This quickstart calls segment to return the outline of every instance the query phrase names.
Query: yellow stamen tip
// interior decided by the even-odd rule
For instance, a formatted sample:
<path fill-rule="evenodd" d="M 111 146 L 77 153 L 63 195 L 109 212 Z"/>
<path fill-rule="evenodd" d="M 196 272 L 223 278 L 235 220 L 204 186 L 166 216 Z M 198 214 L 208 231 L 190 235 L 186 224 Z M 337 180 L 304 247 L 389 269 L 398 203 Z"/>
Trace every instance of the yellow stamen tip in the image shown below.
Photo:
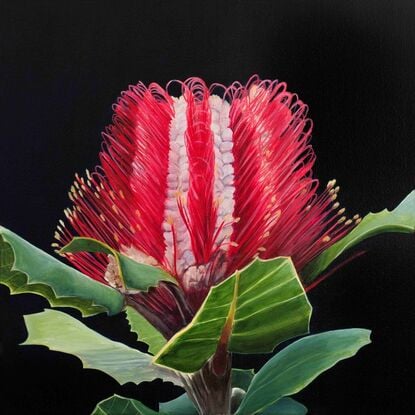
<path fill-rule="evenodd" d="M 327 189 L 331 189 L 336 183 L 336 179 L 334 179 L 330 180 L 327 184 Z"/>

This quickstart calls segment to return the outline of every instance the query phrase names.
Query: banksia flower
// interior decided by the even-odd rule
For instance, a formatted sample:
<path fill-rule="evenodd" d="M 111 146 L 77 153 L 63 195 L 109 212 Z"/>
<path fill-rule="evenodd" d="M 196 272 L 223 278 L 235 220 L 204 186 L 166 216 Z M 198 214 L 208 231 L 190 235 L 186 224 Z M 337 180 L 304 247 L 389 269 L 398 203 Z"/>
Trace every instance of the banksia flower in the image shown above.
<path fill-rule="evenodd" d="M 74 206 L 64 211 L 70 226 L 61 223 L 56 234 L 58 248 L 66 244 L 76 235 L 91 237 L 105 243 L 136 261 L 163 268 L 177 279 L 178 286 L 164 282 L 147 293 L 126 294 L 168 338 L 188 322 L 200 306 L 210 288 L 250 262 L 256 257 L 267 258 L 291 256 L 299 273 L 317 255 L 351 230 L 360 219 L 357 215 L 348 220 L 337 200 L 339 188 L 333 179 L 320 193 L 311 172 L 316 157 L 309 142 L 313 123 L 307 117 L 307 106 L 294 94 L 287 91 L 286 84 L 252 77 L 245 86 L 235 82 L 230 87 L 214 84 L 209 89 L 201 79 L 191 78 L 184 82 L 173 82 L 181 87 L 181 97 L 173 97 L 155 82 L 146 87 L 142 82 L 122 93 L 114 107 L 113 121 L 103 134 L 104 142 L 100 157 L 101 165 L 84 177 L 77 176 L 69 194 Z M 112 257 L 104 254 L 77 253 L 67 254 L 68 260 L 90 277 L 118 288 Z"/>

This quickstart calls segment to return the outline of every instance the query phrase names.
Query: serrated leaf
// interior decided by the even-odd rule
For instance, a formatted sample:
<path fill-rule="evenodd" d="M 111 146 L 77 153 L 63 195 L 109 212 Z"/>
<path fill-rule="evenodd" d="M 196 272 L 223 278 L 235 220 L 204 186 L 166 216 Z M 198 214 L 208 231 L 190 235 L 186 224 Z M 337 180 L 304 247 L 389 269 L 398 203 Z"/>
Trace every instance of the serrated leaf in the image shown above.
<path fill-rule="evenodd" d="M 51 310 L 47 310 L 43 312 L 24 316 L 29 338 L 22 345 L 38 345 L 45 346 L 52 350 L 74 355 L 81 360 L 84 368 L 96 369 L 106 373 L 122 384 L 129 382 L 138 384 L 145 381 L 151 381 L 158 378 L 181 385 L 181 383 L 173 372 L 168 371 L 153 365 L 151 356 L 118 342 L 112 341 L 89 328 L 74 318 L 62 312 Z"/>
<path fill-rule="evenodd" d="M 391 232 L 410 233 L 415 232 L 415 189 L 392 211 L 385 209 L 381 212 L 368 214 L 363 219 L 350 233 L 327 249 L 318 256 L 305 267 L 301 273 L 305 282 L 309 284 L 337 258 L 344 252 L 364 240 L 373 236 L 383 233 Z"/>
<path fill-rule="evenodd" d="M 320 374 L 333 366 L 341 360 L 354 356 L 361 347 L 370 343 L 370 331 L 363 329 L 347 329 L 331 331 L 309 336 L 296 341 L 281 351 L 268 361 L 255 376 L 238 410 L 235 415 L 253 415 L 263 411 L 283 397 L 297 393 L 309 384 Z"/>
<path fill-rule="evenodd" d="M 308 411 L 306 407 L 300 403 L 291 398 L 285 397 L 275 403 L 270 406 L 263 412 L 261 412 L 261 415 L 306 415 Z"/>
<path fill-rule="evenodd" d="M 229 341 L 229 351 L 241 353 L 250 353 L 271 352 L 277 344 L 288 339 L 308 332 L 311 307 L 290 258 L 282 257 L 276 259 L 266 260 L 256 259 L 242 270 L 237 272 L 220 284 L 212 288 L 204 302 L 190 324 L 175 335 L 169 341 L 155 357 L 155 363 L 189 373 L 199 370 L 215 352 L 224 327 L 229 319 L 236 294 L 236 305 L 232 319 L 233 326 Z"/>
<path fill-rule="evenodd" d="M 83 316 L 89 316 L 104 312 L 112 315 L 120 312 L 124 305 L 123 296 L 117 291 L 94 280 L 66 265 L 39 249 L 4 227 L 0 227 L 0 283 L 9 287 L 11 294 L 32 293 L 40 295 L 46 298 L 52 306 L 61 307 L 71 307 L 80 310 Z"/>
<path fill-rule="evenodd" d="M 198 415 L 198 412 L 194 405 L 185 392 L 177 398 L 168 402 L 162 403 L 159 404 L 160 411 L 167 415 Z"/>
<path fill-rule="evenodd" d="M 91 415 L 158 415 L 163 415 L 162 413 L 158 413 L 147 407 L 139 401 L 132 399 L 122 397 L 118 395 L 113 395 L 113 396 L 102 401 L 97 405 Z"/>
<path fill-rule="evenodd" d="M 136 333 L 138 337 L 138 340 L 143 342 L 149 345 L 149 353 L 155 354 L 165 345 L 167 341 L 156 328 L 152 325 L 140 314 L 131 306 L 126 306 L 126 315 L 132 332 Z"/>
<path fill-rule="evenodd" d="M 74 237 L 72 241 L 61 249 L 61 253 L 93 252 L 104 253 L 108 255 L 112 255 L 115 259 L 118 266 L 119 274 L 123 282 L 124 287 L 130 292 L 148 291 L 149 288 L 157 286 L 162 281 L 167 281 L 176 284 L 176 280 L 161 268 L 137 262 L 112 248 L 108 245 L 100 241 L 91 238 L 83 237 Z"/>

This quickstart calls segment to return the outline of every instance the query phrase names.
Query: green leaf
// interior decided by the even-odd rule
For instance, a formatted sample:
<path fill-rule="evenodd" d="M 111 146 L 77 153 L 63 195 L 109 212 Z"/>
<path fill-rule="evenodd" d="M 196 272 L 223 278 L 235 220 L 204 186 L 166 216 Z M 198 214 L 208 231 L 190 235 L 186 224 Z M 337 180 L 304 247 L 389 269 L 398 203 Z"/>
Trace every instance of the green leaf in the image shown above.
<path fill-rule="evenodd" d="M 98 403 L 91 415 L 158 415 L 163 415 L 150 409 L 140 402 L 136 400 L 131 399 L 122 397 L 118 395 L 113 395 L 113 396 L 102 401 Z"/>
<path fill-rule="evenodd" d="M 51 310 L 46 310 L 42 312 L 24 316 L 29 338 L 22 345 L 40 345 L 45 346 L 52 350 L 72 354 L 81 360 L 84 368 L 96 369 L 106 373 L 122 384 L 129 382 L 138 384 L 144 381 L 151 381 L 158 378 L 182 385 L 174 373 L 152 365 L 150 355 L 131 348 L 121 343 L 113 341 L 92 330 L 74 318 L 62 312 Z"/>
<path fill-rule="evenodd" d="M 302 274 L 305 282 L 309 284 L 322 272 L 338 257 L 344 252 L 364 240 L 373 236 L 383 233 L 391 232 L 410 233 L 415 232 L 415 189 L 392 211 L 385 209 L 381 212 L 368 214 L 363 219 L 350 233 L 327 249 L 313 260 L 303 269 Z"/>
<path fill-rule="evenodd" d="M 236 414 L 241 415 L 251 415 L 259 413 L 283 397 L 297 393 L 309 384 L 320 374 L 333 366 L 341 360 L 355 355 L 360 348 L 370 343 L 370 331 L 363 329 L 348 329 L 324 332 L 320 334 L 308 336 L 293 343 L 281 351 L 268 361 L 255 376 Z"/>
<path fill-rule="evenodd" d="M 159 407 L 162 412 L 167 415 L 198 415 L 198 412 L 194 405 L 186 393 L 173 400 L 165 403 L 160 403 Z M 277 402 L 268 407 L 264 412 L 260 413 L 264 415 L 303 415 L 307 414 L 307 409 L 305 406 L 291 398 L 284 397 Z"/>
<path fill-rule="evenodd" d="M 198 412 L 194 405 L 186 393 L 173 400 L 165 403 L 160 403 L 159 408 L 167 415 L 197 415 Z M 250 383 L 254 377 L 254 373 L 253 369 L 246 370 L 242 369 L 232 369 L 231 375 L 232 377 L 232 387 L 240 388 L 246 391 L 248 388 Z M 287 415 L 290 413 L 287 411 Z M 282 415 L 285 413 L 280 413 Z"/>
<path fill-rule="evenodd" d="M 188 373 L 196 371 L 214 354 L 226 323 L 233 322 L 233 328 L 230 336 L 229 350 L 233 352 L 248 353 L 271 352 L 277 344 L 295 336 L 308 333 L 311 308 L 293 264 L 290 258 L 281 257 L 276 259 L 266 260 L 256 259 L 242 270 L 237 272 L 220 284 L 212 288 L 204 302 L 190 324 L 173 336 L 155 357 L 155 363 Z"/>
<path fill-rule="evenodd" d="M 60 253 L 95 252 L 104 253 L 108 255 L 112 255 L 115 259 L 118 266 L 120 276 L 124 286 L 129 292 L 134 291 L 147 291 L 151 287 L 155 287 L 162 281 L 177 283 L 175 279 L 161 268 L 137 262 L 127 256 L 123 255 L 106 244 L 95 239 L 84 237 L 74 237 L 72 241 L 61 249 Z"/>
<path fill-rule="evenodd" d="M 306 415 L 308 411 L 306 407 L 300 403 L 291 398 L 285 397 L 279 400 L 274 404 L 268 407 L 265 411 L 260 414 L 264 415 Z"/>
<path fill-rule="evenodd" d="M 160 411 L 167 415 L 198 415 L 198 412 L 194 405 L 185 392 L 177 398 L 168 402 L 162 403 L 159 404 Z"/>
<path fill-rule="evenodd" d="M 42 251 L 4 227 L 0 227 L 0 283 L 9 287 L 11 294 L 32 293 L 40 295 L 46 298 L 52 306 L 61 307 L 72 307 L 80 310 L 83 316 L 88 316 L 106 312 L 111 315 L 118 313 L 122 310 L 124 303 L 123 296 L 117 291 L 88 277 L 76 270 L 64 264 L 53 257 Z"/>
<path fill-rule="evenodd" d="M 138 336 L 138 340 L 144 342 L 149 345 L 149 353 L 155 354 L 165 345 L 167 341 L 156 328 L 152 325 L 139 313 L 131 306 L 126 306 L 126 315 L 132 332 L 136 333 Z"/>
<path fill-rule="evenodd" d="M 173 400 L 168 402 L 160 403 L 160 410 L 164 412 L 167 415 L 196 415 L 198 414 L 197 410 L 187 394 L 186 393 Z M 254 372 L 253 369 L 232 369 L 232 387 L 242 389 L 246 391 L 254 376 Z M 287 415 L 290 413 L 287 411 Z M 283 415 L 284 413 L 280 414 Z"/>
<path fill-rule="evenodd" d="M 307 408 L 298 402 L 290 398 L 284 397 L 286 398 L 282 398 L 275 403 L 269 407 L 263 412 L 260 414 L 273 415 L 305 415 L 307 412 Z M 255 375 L 254 370 L 252 369 L 244 370 L 246 369 L 239 369 L 233 368 L 231 373 L 232 379 L 232 388 L 239 388 L 245 391 L 247 391 Z M 182 395 L 183 398 L 186 394 Z"/>
<path fill-rule="evenodd" d="M 231 373 L 232 379 L 231 384 L 232 382 L 232 387 L 236 387 L 244 390 L 246 392 L 254 376 L 254 370 L 252 369 L 247 370 L 234 368 Z"/>

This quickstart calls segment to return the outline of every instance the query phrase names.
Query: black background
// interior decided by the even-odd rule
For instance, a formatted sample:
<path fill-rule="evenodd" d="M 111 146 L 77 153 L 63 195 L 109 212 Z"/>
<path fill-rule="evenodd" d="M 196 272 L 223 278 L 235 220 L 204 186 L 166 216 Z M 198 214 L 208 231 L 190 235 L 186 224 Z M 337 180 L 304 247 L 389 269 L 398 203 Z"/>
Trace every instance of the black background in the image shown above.
<path fill-rule="evenodd" d="M 132 2 L 72 1 L 0 1 L 0 186 L 0 223 L 48 251 L 55 225 L 69 201 L 66 194 L 74 173 L 95 166 L 100 145 L 100 132 L 110 121 L 112 104 L 121 90 L 138 81 L 166 83 L 170 79 L 184 79 L 193 75 L 201 76 L 208 82 L 246 81 L 252 73 L 283 80 L 309 104 L 314 124 L 313 142 L 318 158 L 315 173 L 324 183 L 335 176 L 342 188 L 340 201 L 352 212 L 365 213 L 393 207 L 415 186 L 415 6 L 413 1 L 136 1 Z M 373 329 L 373 344 L 324 374 L 297 396 L 315 414 L 407 414 L 415 412 L 413 363 L 414 337 L 414 236 L 385 234 L 364 244 L 370 253 L 350 264 L 310 293 L 314 309 L 312 332 L 353 326 Z M 116 393 L 139 399 L 154 408 L 157 401 L 177 396 L 179 389 L 157 383 L 121 386 L 103 373 L 83 369 L 76 358 L 37 347 L 18 347 L 26 335 L 22 315 L 39 311 L 48 305 L 41 297 L 27 295 L 10 297 L 6 287 L 0 286 L 1 377 L 2 385 L 0 412 L 6 414 L 89 414 L 96 402 Z M 87 320 L 87 324 L 112 338 L 134 345 L 135 340 L 122 316 L 109 317 L 99 316 Z M 237 358 L 239 365 L 260 367 L 266 357 Z"/>

